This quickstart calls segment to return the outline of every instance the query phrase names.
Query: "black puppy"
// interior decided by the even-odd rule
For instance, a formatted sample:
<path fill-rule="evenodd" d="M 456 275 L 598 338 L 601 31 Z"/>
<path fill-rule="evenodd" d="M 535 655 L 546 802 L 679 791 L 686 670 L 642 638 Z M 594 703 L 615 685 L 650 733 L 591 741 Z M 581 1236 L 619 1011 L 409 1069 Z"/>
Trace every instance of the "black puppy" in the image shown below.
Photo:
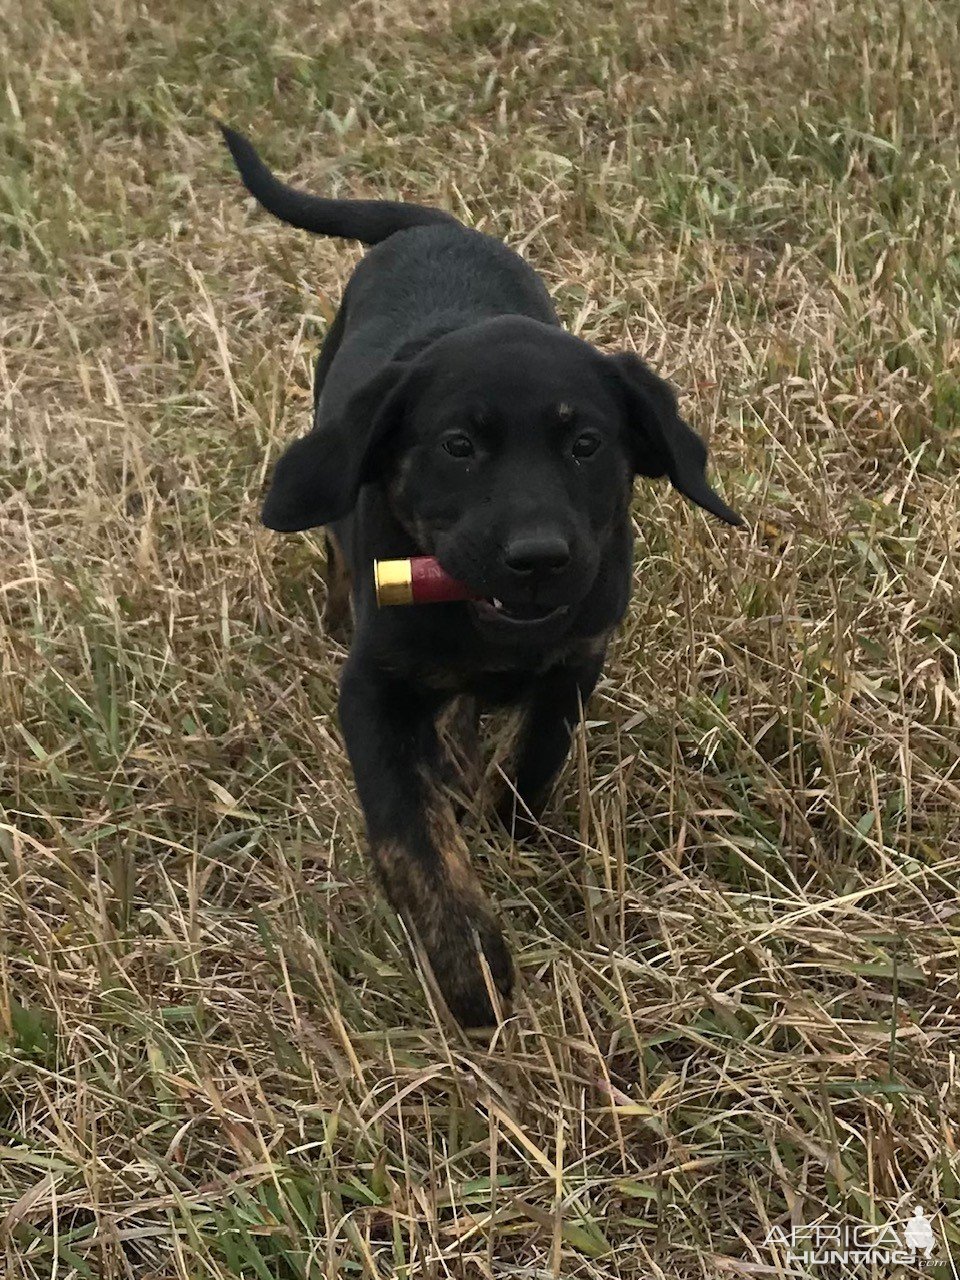
<path fill-rule="evenodd" d="M 356 631 L 340 688 L 340 717 L 365 817 L 374 865 L 386 895 L 420 941 L 450 1010 L 467 1026 L 494 1021 L 494 991 L 508 997 L 513 982 L 511 956 L 436 785 L 443 763 L 436 719 L 453 698 L 466 698 L 475 727 L 476 708 L 517 703 L 523 707 L 512 789 L 501 812 L 508 822 L 538 816 L 569 749 L 571 731 L 600 674 L 609 636 L 626 611 L 631 578 L 632 536 L 629 509 L 633 476 L 667 477 L 680 492 L 732 525 L 741 522 L 705 480 L 706 447 L 677 414 L 675 393 L 633 354 L 604 355 L 560 327 L 550 297 L 535 272 L 514 251 L 436 209 L 388 202 L 322 199 L 294 190 L 273 177 L 246 138 L 221 126 L 247 190 L 269 211 L 294 227 L 377 246 L 356 267 L 317 361 L 312 431 L 289 447 L 277 464 L 261 518 L 276 531 L 328 527 L 328 608 L 344 600 L 350 578 Z M 377 610 L 372 561 L 428 553 L 483 598 L 476 602 Z"/>

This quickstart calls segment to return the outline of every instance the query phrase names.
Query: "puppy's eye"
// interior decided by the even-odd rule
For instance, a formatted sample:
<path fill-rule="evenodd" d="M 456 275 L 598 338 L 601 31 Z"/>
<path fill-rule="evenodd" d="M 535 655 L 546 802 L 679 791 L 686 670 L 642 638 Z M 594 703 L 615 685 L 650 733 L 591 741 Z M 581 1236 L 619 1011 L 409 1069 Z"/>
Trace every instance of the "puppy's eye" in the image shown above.
<path fill-rule="evenodd" d="M 571 452 L 576 459 L 584 459 L 590 457 L 597 452 L 601 443 L 600 436 L 592 432 L 584 432 L 577 436 L 571 445 Z"/>
<path fill-rule="evenodd" d="M 446 437 L 442 442 L 442 448 L 454 458 L 461 459 L 472 457 L 475 452 L 475 447 L 469 437 L 461 433 L 457 433 Z"/>

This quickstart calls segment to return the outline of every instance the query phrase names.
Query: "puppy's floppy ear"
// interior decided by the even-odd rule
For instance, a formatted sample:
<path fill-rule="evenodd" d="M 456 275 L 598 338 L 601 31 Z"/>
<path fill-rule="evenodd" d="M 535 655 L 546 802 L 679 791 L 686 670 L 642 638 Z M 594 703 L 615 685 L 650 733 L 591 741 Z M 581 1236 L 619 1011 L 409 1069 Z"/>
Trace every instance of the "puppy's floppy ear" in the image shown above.
<path fill-rule="evenodd" d="M 672 388 L 655 374 L 633 353 L 622 353 L 605 358 L 615 371 L 627 403 L 628 425 L 634 472 L 653 477 L 667 475 L 674 487 L 697 504 L 735 527 L 745 523 L 711 488 L 705 477 L 707 450 L 702 440 L 678 414 L 676 395 Z"/>
<path fill-rule="evenodd" d="M 292 444 L 278 460 L 260 518 L 267 527 L 284 533 L 329 524 L 347 514 L 356 503 L 358 492 L 367 475 L 377 445 L 399 419 L 404 401 L 404 390 L 410 371 L 410 362 L 397 360 L 387 365 L 355 393 L 338 416 L 317 421 L 312 431 Z"/>

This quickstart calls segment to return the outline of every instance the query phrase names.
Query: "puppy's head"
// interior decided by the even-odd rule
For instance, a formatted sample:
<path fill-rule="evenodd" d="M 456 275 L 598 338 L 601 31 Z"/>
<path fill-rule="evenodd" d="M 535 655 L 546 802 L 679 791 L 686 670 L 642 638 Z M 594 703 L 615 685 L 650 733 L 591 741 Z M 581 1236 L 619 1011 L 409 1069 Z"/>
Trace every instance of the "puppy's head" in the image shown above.
<path fill-rule="evenodd" d="M 386 485 L 397 515 L 424 551 L 485 598 L 473 609 L 477 625 L 504 638 L 532 639 L 560 633 L 595 582 L 609 536 L 625 519 L 634 475 L 667 476 L 678 490 L 732 525 L 741 522 L 706 483 L 706 447 L 677 414 L 675 394 L 633 354 L 606 356 L 559 328 L 506 316 L 443 336 L 413 359 L 394 361 L 358 392 L 340 419 L 325 420 L 280 459 L 262 517 L 269 527 L 288 531 L 332 522 L 353 508 L 360 485 L 379 477 Z"/>

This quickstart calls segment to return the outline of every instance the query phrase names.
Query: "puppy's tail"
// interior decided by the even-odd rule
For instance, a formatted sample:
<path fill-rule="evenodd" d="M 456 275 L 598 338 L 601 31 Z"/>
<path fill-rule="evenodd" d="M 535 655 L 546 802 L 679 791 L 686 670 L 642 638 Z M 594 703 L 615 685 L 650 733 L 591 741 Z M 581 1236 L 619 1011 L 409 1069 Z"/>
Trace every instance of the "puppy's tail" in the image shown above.
<path fill-rule="evenodd" d="M 440 210 L 412 204 L 371 200 L 337 200 L 314 196 L 284 184 L 268 168 L 247 138 L 222 123 L 218 123 L 246 188 L 266 210 L 285 222 L 301 229 L 322 235 L 355 239 L 367 245 L 375 245 L 396 232 L 416 226 L 434 224 L 461 225 L 452 215 Z"/>

